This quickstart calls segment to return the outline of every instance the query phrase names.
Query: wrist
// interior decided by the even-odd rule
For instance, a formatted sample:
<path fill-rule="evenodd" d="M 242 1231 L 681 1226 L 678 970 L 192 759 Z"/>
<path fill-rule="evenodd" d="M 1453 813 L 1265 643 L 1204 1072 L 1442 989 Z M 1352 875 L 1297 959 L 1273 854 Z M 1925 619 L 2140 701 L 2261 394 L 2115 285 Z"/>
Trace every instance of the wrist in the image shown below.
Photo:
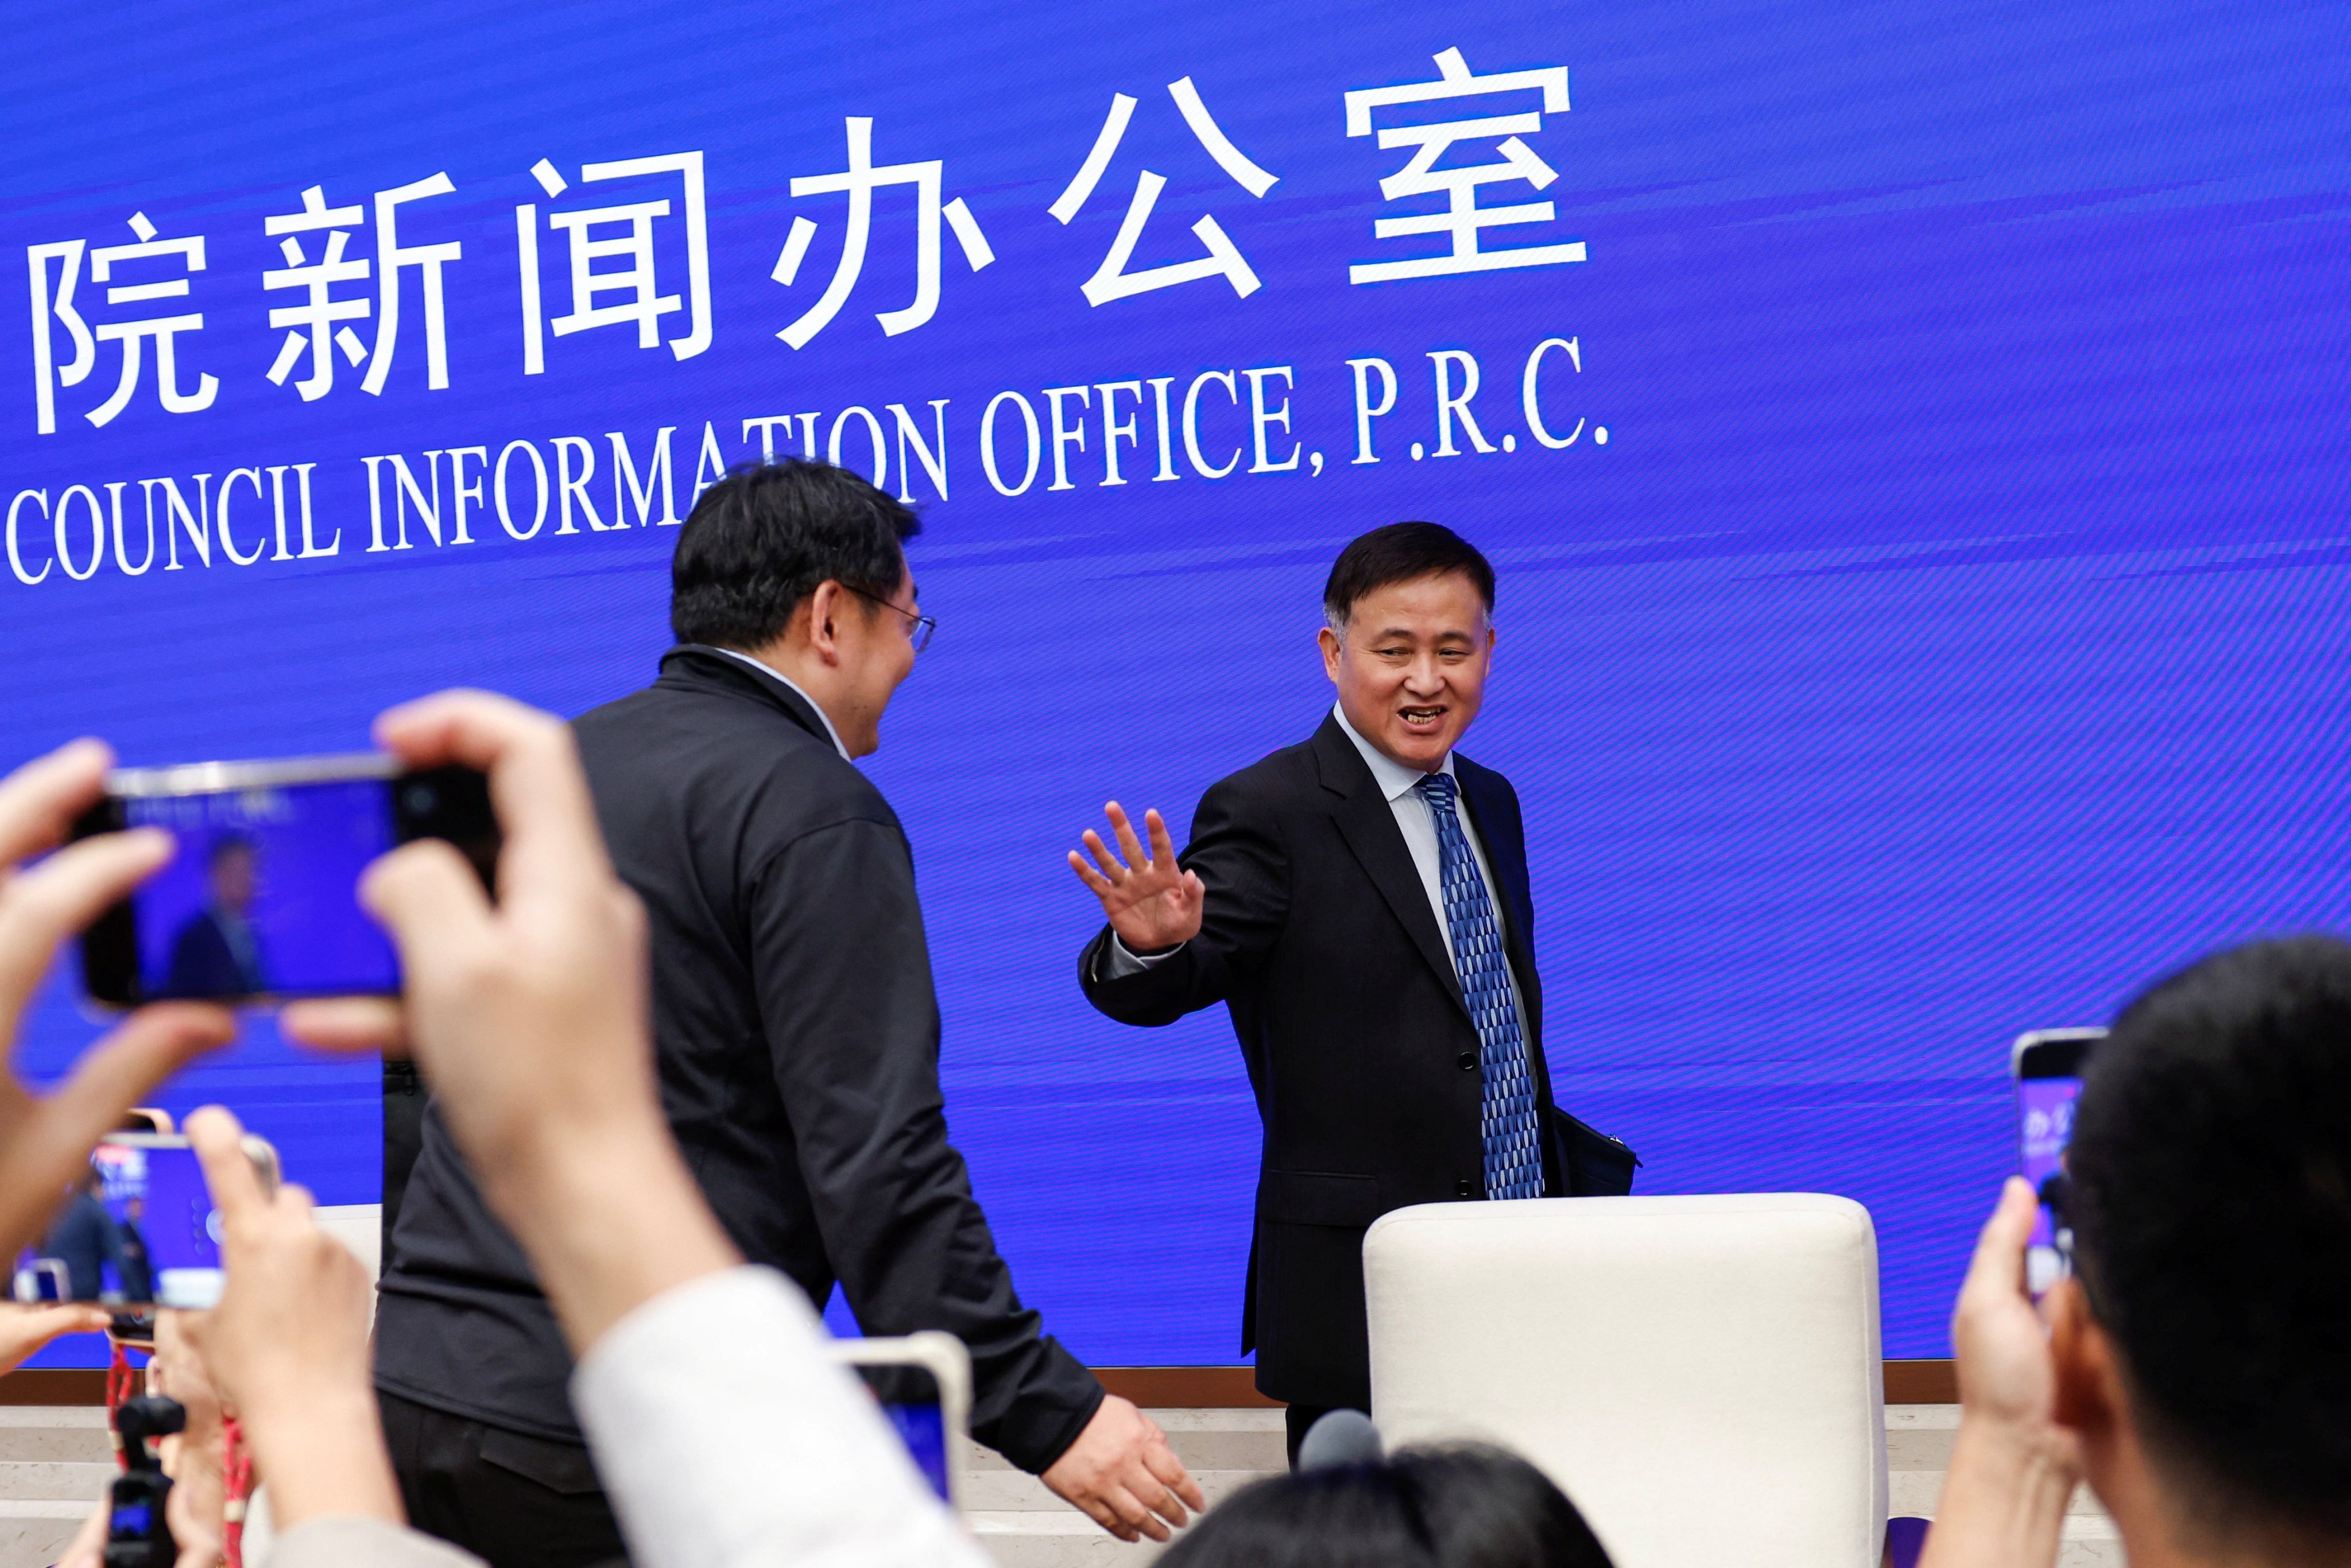
<path fill-rule="evenodd" d="M 355 1388 L 290 1390 L 283 1401 L 272 1397 L 241 1416 L 242 1429 L 256 1463 L 256 1479 L 269 1487 L 273 1521 L 281 1532 L 312 1518 L 334 1515 L 369 1517 L 402 1524 L 405 1517 L 386 1450 L 372 1391 L 363 1384 Z"/>
<path fill-rule="evenodd" d="M 1921 1568 L 2011 1568 L 2012 1564 L 2053 1562 L 2065 1514 L 2078 1479 L 2062 1434 L 2050 1427 L 1964 1413 Z"/>

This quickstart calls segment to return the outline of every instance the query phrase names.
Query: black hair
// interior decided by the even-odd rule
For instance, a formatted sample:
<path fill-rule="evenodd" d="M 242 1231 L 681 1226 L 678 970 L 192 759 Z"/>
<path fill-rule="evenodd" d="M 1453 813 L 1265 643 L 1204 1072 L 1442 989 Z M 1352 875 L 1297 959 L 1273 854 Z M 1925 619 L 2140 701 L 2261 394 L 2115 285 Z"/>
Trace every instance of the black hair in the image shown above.
<path fill-rule="evenodd" d="M 1571 1500 L 1533 1465 L 1499 1448 L 1466 1446 L 1405 1450 L 1385 1461 L 1318 1469 L 1259 1481 L 1231 1496 L 1193 1526 L 1160 1560 L 1169 1568 L 1610 1568 L 1609 1558 Z"/>
<path fill-rule="evenodd" d="M 1381 588 L 1429 576 L 1455 572 L 1467 574 L 1479 591 L 1489 617 L 1494 608 L 1496 579 L 1492 567 L 1479 550 L 1447 527 L 1426 521 L 1405 521 L 1380 528 L 1353 539 L 1339 555 L 1327 580 L 1324 593 L 1325 616 L 1334 629 L 1344 626 L 1358 601 Z"/>
<path fill-rule="evenodd" d="M 2140 1434 L 2168 1477 L 2196 1497 L 2195 1518 L 2221 1535 L 2273 1531 L 2351 1542 L 2351 943 L 2314 936 L 2256 944 L 2213 956 L 2157 985 L 2130 1004 L 2092 1056 L 2067 1155 L 2077 1270 L 2092 1310 L 2118 1349 Z"/>
<path fill-rule="evenodd" d="M 799 605 L 827 580 L 885 601 L 897 591 L 906 572 L 902 543 L 919 532 L 919 519 L 906 506 L 848 469 L 820 462 L 789 458 L 738 465 L 701 495 L 681 530 L 673 562 L 672 628 L 678 641 L 750 650 L 768 643 L 782 633 Z"/>
<path fill-rule="evenodd" d="M 236 830 L 226 830 L 215 836 L 209 844 L 206 855 L 206 866 L 208 870 L 214 868 L 230 853 L 241 852 L 250 856 L 258 858 L 259 847 L 257 841 L 250 835 Z"/>

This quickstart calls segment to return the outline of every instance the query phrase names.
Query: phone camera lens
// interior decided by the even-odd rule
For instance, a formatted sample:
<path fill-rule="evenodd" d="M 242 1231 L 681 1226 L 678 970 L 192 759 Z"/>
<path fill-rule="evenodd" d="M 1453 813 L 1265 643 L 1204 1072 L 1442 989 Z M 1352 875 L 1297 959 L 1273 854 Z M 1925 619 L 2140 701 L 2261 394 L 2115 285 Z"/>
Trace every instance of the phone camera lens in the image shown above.
<path fill-rule="evenodd" d="M 430 786 L 417 784 L 410 786 L 405 791 L 403 799 L 406 809 L 412 815 L 421 817 L 433 813 L 438 803 L 436 791 Z"/>

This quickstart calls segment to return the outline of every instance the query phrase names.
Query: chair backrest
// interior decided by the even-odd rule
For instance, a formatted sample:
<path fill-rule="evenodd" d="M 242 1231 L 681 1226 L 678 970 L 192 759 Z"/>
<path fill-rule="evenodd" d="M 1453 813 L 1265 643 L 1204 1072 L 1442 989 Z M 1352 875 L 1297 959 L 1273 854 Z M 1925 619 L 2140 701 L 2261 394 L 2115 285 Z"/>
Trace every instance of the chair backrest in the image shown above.
<path fill-rule="evenodd" d="M 1364 1240 L 1374 1419 L 1388 1446 L 1479 1438 L 1506 1445 L 1547 1471 L 1578 1504 L 1620 1568 L 1873 1568 L 1880 1562 L 1887 1491 L 1875 1237 L 1867 1210 L 1843 1197 L 1797 1194 L 1560 1199 L 1427 1205 L 1388 1213 Z"/>

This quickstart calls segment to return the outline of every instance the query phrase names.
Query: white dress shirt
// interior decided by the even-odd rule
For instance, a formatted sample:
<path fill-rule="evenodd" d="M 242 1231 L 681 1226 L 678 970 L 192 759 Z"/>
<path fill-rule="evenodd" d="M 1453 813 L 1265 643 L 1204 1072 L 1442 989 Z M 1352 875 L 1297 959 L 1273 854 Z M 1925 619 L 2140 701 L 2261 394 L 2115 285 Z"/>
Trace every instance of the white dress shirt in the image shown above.
<path fill-rule="evenodd" d="M 1362 736 L 1349 721 L 1342 706 L 1333 706 L 1332 716 L 1364 759 L 1391 809 L 1429 902 L 1458 982 L 1458 961 L 1443 899 L 1440 848 L 1433 811 L 1427 799 L 1416 787 L 1425 773 L 1387 756 Z M 1485 885 L 1499 932 L 1505 926 L 1504 906 L 1481 841 L 1467 807 L 1457 795 L 1456 816 Z M 1140 956 L 1126 949 L 1114 931 L 1098 978 L 1116 979 L 1151 967 L 1180 949 Z M 1531 1051 L 1533 1044 L 1519 982 L 1513 970 L 1509 977 L 1523 1040 Z M 1455 760 L 1449 750 L 1437 771 L 1456 777 Z"/>
<path fill-rule="evenodd" d="M 861 1382 L 826 1354 L 827 1334 L 799 1290 L 773 1270 L 747 1265 L 690 1281 L 635 1308 L 588 1351 L 571 1378 L 571 1398 L 636 1568 L 992 1568 L 988 1559 L 925 1482 Z"/>
<path fill-rule="evenodd" d="M 808 703 L 824 727 L 826 735 L 844 759 L 852 761 L 829 716 L 821 706 L 794 681 L 763 662 L 739 651 L 709 644 L 695 644 L 732 658 L 781 684 Z"/>

